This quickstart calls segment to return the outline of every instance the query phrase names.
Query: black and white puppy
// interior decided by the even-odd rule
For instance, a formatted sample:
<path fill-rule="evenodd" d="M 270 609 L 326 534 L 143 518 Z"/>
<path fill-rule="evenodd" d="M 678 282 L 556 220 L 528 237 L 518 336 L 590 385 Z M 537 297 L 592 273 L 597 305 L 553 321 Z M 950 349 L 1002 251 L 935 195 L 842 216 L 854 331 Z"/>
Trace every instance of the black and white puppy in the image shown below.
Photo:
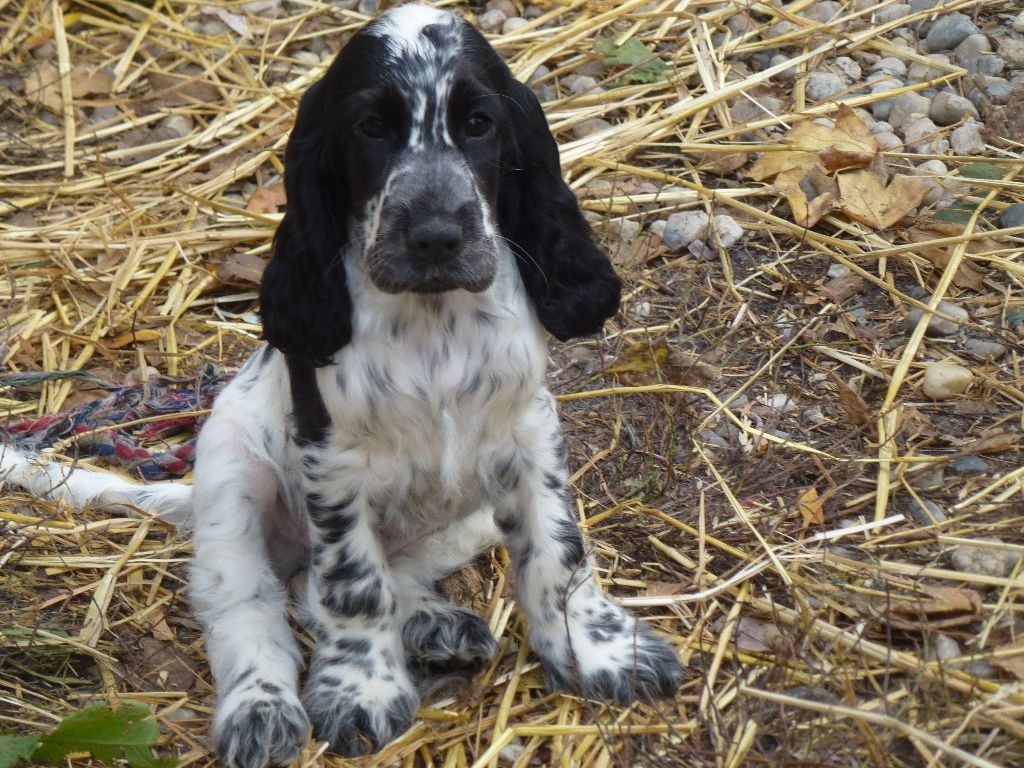
<path fill-rule="evenodd" d="M 356 33 L 323 77 L 305 93 L 286 153 L 287 208 L 260 291 L 266 347 L 252 357 L 218 398 L 200 436 L 193 486 L 118 486 L 77 471 L 54 495 L 192 509 L 195 545 L 191 597 L 209 634 L 208 653 L 219 694 L 214 730 L 223 762 L 236 768 L 284 764 L 296 757 L 310 728 L 338 754 L 355 755 L 379 748 L 411 727 L 419 701 L 415 677 L 422 670 L 478 667 L 492 658 L 497 644 L 483 619 L 441 598 L 434 583 L 487 547 L 502 542 L 512 557 L 517 598 L 529 622 L 529 639 L 551 687 L 615 702 L 671 696 L 681 682 L 681 667 L 670 645 L 601 594 L 569 499 L 566 447 L 544 378 L 547 354 L 544 328 L 559 339 L 595 333 L 619 305 L 620 284 L 560 175 L 558 151 L 537 100 L 472 27 L 449 13 L 411 4 L 391 11 Z M 319 640 L 301 693 L 299 684 L 300 652 L 286 617 L 287 583 L 299 574 L 304 585 L 299 601 Z M 42 493 L 57 475 L 10 454 L 2 466 Z"/>

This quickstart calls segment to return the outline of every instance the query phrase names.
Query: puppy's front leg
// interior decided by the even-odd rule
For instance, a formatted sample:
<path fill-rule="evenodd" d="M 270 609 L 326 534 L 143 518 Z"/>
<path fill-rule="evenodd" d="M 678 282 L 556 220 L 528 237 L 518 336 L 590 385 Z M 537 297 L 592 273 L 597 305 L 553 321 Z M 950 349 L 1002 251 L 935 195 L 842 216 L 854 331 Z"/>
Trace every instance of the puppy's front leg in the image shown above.
<path fill-rule="evenodd" d="M 593 578 L 593 568 L 569 502 L 566 446 L 559 430 L 553 399 L 546 390 L 538 395 L 530 411 L 516 428 L 514 452 L 497 460 L 495 478 L 499 489 L 495 517 L 513 561 L 518 599 L 529 621 L 530 643 L 542 660 L 549 688 L 570 689 L 592 698 L 626 703 L 638 698 L 648 700 L 672 696 L 682 680 L 682 668 L 671 646 L 602 593 Z"/>
<path fill-rule="evenodd" d="M 418 695 L 406 667 L 393 580 L 380 542 L 375 532 L 372 512 L 356 469 L 345 465 L 345 456 L 327 456 L 323 449 L 307 448 L 303 463 L 306 483 L 306 505 L 312 528 L 313 558 L 308 574 L 307 607 L 319 637 L 302 700 L 317 737 L 329 741 L 333 752 L 350 757 L 378 749 L 411 727 L 418 704 Z"/>

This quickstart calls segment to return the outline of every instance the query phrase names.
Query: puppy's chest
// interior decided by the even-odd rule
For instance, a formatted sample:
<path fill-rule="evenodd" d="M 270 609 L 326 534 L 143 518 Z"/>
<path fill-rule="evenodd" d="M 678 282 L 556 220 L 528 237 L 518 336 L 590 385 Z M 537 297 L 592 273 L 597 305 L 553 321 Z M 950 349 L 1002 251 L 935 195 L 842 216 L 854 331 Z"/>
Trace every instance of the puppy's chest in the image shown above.
<path fill-rule="evenodd" d="M 365 334 L 349 347 L 336 370 L 334 385 L 326 400 L 332 419 L 332 440 L 338 451 L 357 451 L 365 465 L 366 492 L 385 523 L 417 527 L 416 520 L 435 521 L 459 517 L 479 507 L 485 494 L 484 481 L 491 458 L 512 440 L 513 425 L 542 384 L 547 351 L 539 336 L 514 328 L 461 329 L 457 327 L 434 333 L 424 332 L 396 338 L 394 334 Z"/>

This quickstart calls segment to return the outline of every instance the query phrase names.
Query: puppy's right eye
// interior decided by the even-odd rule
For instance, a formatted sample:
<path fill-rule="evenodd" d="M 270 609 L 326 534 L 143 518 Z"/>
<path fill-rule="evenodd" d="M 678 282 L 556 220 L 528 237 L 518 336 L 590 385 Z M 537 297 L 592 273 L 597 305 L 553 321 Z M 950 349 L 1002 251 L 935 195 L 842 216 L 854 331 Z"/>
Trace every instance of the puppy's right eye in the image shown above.
<path fill-rule="evenodd" d="M 385 137 L 387 130 L 386 126 L 380 118 L 375 116 L 371 116 L 359 123 L 358 128 L 359 132 L 365 137 L 371 139 L 380 139 Z"/>

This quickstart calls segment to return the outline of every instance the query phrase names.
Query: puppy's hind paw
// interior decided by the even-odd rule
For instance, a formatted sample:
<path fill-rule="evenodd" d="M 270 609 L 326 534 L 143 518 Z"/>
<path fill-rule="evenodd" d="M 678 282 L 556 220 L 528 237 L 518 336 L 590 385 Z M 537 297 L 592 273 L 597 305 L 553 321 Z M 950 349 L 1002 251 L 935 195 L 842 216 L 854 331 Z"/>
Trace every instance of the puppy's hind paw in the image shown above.
<path fill-rule="evenodd" d="M 442 605 L 436 610 L 421 610 L 412 615 L 406 622 L 403 629 L 403 641 L 410 659 L 426 671 L 440 673 L 463 670 L 477 671 L 491 661 L 497 650 L 497 642 L 486 623 L 479 616 L 456 607 Z"/>

